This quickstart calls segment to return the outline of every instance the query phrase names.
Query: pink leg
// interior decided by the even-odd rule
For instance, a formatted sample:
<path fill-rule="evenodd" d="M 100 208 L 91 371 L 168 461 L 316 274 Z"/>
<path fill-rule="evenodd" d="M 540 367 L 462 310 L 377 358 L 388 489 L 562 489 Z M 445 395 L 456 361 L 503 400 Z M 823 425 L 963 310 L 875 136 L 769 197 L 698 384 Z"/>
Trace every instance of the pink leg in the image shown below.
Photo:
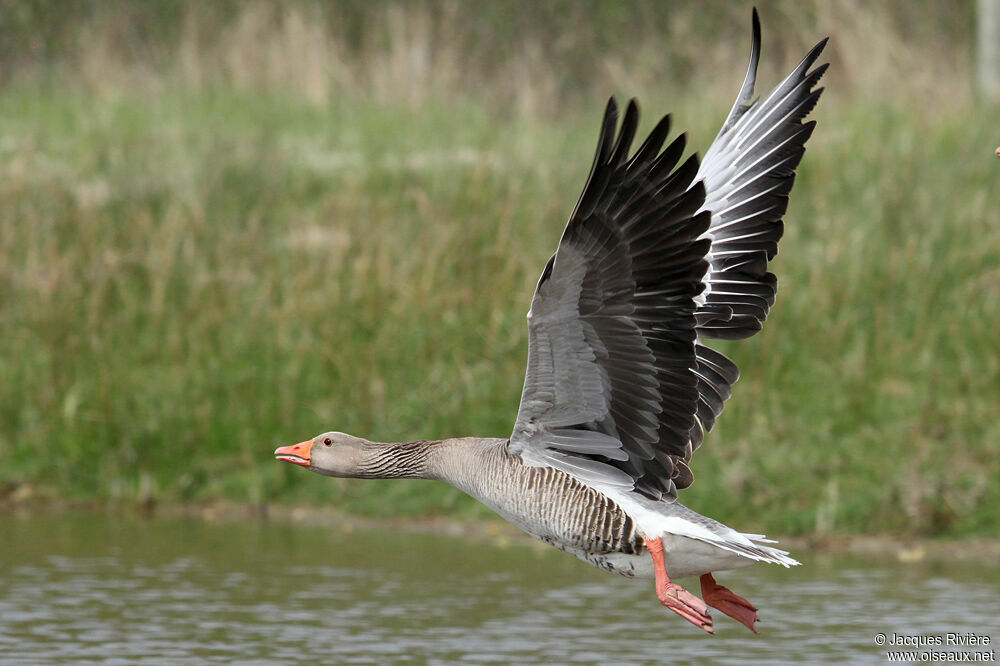
<path fill-rule="evenodd" d="M 745 599 L 733 593 L 725 587 L 717 584 L 710 572 L 700 576 L 702 595 L 705 602 L 748 627 L 752 632 L 757 633 L 754 623 L 758 621 L 757 608 Z"/>
<path fill-rule="evenodd" d="M 662 542 L 660 538 L 643 540 L 653 559 L 655 574 L 657 595 L 660 602 L 693 624 L 709 633 L 714 633 L 712 618 L 708 615 L 707 606 L 702 600 L 685 590 L 679 585 L 670 581 L 665 568 Z"/>

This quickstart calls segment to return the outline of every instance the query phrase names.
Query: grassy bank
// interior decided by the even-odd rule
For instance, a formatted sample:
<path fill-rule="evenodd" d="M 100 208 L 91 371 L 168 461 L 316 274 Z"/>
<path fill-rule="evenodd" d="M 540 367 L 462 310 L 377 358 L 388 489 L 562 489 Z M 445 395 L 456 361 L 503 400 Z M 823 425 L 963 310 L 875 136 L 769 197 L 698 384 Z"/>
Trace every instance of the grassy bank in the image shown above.
<path fill-rule="evenodd" d="M 190 501 L 216 499 L 329 503 L 366 515 L 445 513 L 481 517 L 488 512 L 449 487 L 417 482 L 356 482 L 324 479 L 270 460 L 272 448 L 333 428 L 385 440 L 509 434 L 523 378 L 527 334 L 524 317 L 535 282 L 586 177 L 606 88 L 576 90 L 574 103 L 538 111 L 518 96 L 517 114 L 496 103 L 508 93 L 499 82 L 490 94 L 382 95 L 374 88 L 310 91 L 306 80 L 288 89 L 262 81 L 131 68 L 103 79 L 72 79 L 61 66 L 15 71 L 0 94 L 0 490 L 24 487 L 71 499 Z M 800 170 L 776 267 L 782 290 L 764 332 L 748 342 L 723 346 L 745 373 L 718 424 L 694 460 L 695 484 L 682 498 L 695 509 L 744 528 L 782 533 L 879 532 L 957 535 L 987 534 L 1000 520 L 1000 359 L 996 352 L 1000 323 L 1000 167 L 991 159 L 998 108 L 957 93 L 947 104 L 915 103 L 913 96 L 863 95 L 867 79 L 839 80 L 851 96 L 831 89 L 816 115 L 820 123 Z M 668 109 L 703 152 L 729 105 L 744 61 L 742 38 L 739 53 L 707 92 L 638 83 L 625 91 L 645 95 L 644 129 Z M 215 62 L 192 45 L 193 63 Z"/>

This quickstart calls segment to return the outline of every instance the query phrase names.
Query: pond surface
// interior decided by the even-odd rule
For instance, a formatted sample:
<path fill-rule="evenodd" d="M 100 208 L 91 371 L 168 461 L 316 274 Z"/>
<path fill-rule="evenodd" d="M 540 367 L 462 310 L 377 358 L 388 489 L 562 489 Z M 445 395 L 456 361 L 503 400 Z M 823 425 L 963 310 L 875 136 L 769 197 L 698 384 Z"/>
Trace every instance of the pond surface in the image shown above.
<path fill-rule="evenodd" d="M 991 636 L 990 646 L 903 648 L 1000 652 L 1000 568 L 978 565 L 914 564 L 798 553 L 805 566 L 789 569 L 760 565 L 717 578 L 760 608 L 760 636 L 714 611 L 717 635 L 707 636 L 658 604 L 651 581 L 632 581 L 600 571 L 555 550 L 527 543 L 418 533 L 354 530 L 267 521 L 213 523 L 200 520 L 67 513 L 58 515 L 0 516 L 0 664 L 356 663 L 360 664 L 653 663 L 887 663 L 886 648 L 875 646 L 875 634 L 944 637 L 948 631 Z"/>

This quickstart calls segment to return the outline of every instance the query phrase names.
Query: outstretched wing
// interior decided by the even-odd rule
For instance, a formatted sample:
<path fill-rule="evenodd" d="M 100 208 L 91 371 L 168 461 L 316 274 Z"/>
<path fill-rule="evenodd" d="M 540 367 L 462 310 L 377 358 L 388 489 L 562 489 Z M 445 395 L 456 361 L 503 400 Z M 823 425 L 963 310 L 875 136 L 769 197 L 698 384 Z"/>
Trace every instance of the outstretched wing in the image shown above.
<path fill-rule="evenodd" d="M 823 90 L 814 88 L 827 68 L 826 64 L 809 71 L 828 40 L 820 41 L 788 76 L 761 101 L 753 100 L 761 37 L 759 19 L 754 8 L 751 57 L 745 81 L 725 123 L 703 159 L 697 178 L 703 183 L 707 194 L 701 210 L 711 212 L 711 224 L 705 236 L 711 240 L 704 291 L 696 298 L 697 335 L 701 338 L 743 339 L 759 331 L 776 297 L 777 278 L 767 270 L 767 263 L 777 254 L 777 244 L 783 233 L 783 217 L 799 163 L 816 122 L 801 122 L 811 112 Z M 739 375 L 736 365 L 725 356 L 699 343 L 696 348 L 699 401 L 697 415 L 699 424 L 691 432 L 693 449 L 702 442 L 703 432 L 711 429 Z"/>
<path fill-rule="evenodd" d="M 759 21 L 754 10 L 752 55 L 746 79 L 731 113 L 700 167 L 694 155 L 677 167 L 684 148 L 683 135 L 661 151 L 669 130 L 669 117 L 663 119 L 631 159 L 628 155 L 638 122 L 638 107 L 631 101 L 616 139 L 617 107 L 613 99 L 608 103 L 592 172 L 555 252 L 542 273 L 529 312 L 529 359 L 522 399 L 509 450 L 530 465 L 547 465 L 566 472 L 592 486 L 636 490 L 655 499 L 670 498 L 693 481 L 687 462 L 720 412 L 740 373 L 731 360 L 701 344 L 702 338 L 746 338 L 760 329 L 774 298 L 777 283 L 766 264 L 775 254 L 795 170 L 815 123 L 801 123 L 822 92 L 813 88 L 827 66 L 808 71 L 825 44 L 825 39 L 761 102 L 752 101 L 760 43 Z"/>
<path fill-rule="evenodd" d="M 540 278 L 529 313 L 529 358 L 522 399 L 509 450 L 531 465 L 547 465 L 560 469 L 591 485 L 635 489 L 653 497 L 675 496 L 676 488 L 691 482 L 685 461 L 698 398 L 697 378 L 691 371 L 695 363 L 695 297 L 702 291 L 710 239 L 700 237 L 709 229 L 710 212 L 698 212 L 704 202 L 704 188 L 694 181 L 699 165 L 694 155 L 675 169 L 685 146 L 683 135 L 661 151 L 669 130 L 669 117 L 663 118 L 632 158 L 628 155 L 640 116 L 635 101 L 630 102 L 616 139 L 617 107 L 613 98 L 608 104 L 590 177 L 552 258 Z"/>

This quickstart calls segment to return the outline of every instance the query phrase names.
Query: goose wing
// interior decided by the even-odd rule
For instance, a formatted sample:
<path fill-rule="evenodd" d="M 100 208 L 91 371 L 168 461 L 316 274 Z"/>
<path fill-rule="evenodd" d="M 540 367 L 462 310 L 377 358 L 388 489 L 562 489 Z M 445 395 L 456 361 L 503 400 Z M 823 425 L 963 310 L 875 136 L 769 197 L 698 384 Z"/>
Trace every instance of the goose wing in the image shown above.
<path fill-rule="evenodd" d="M 618 111 L 614 98 L 608 103 L 590 176 L 553 256 L 548 262 L 537 285 L 529 314 L 529 354 L 524 390 L 509 450 L 529 464 L 556 467 L 591 485 L 639 490 L 653 497 L 674 496 L 677 486 L 689 483 L 690 473 L 685 463 L 690 431 L 696 426 L 697 378 L 691 371 L 695 364 L 695 298 L 702 290 L 710 239 L 701 237 L 709 228 L 711 213 L 702 210 L 706 191 L 695 179 L 699 164 L 694 155 L 677 167 L 685 144 L 683 135 L 661 150 L 669 131 L 669 117 L 663 118 L 632 158 L 628 156 L 640 115 L 634 100 L 629 103 L 616 138 Z"/>
<path fill-rule="evenodd" d="M 529 310 L 529 358 L 521 404 L 508 448 L 530 465 L 557 467 L 591 486 L 635 490 L 655 499 L 672 498 L 693 479 L 687 462 L 720 412 L 739 371 L 727 357 L 701 344 L 703 338 L 743 338 L 759 330 L 775 295 L 776 280 L 765 268 L 774 254 L 795 171 L 814 123 L 801 124 L 822 90 L 812 90 L 826 66 L 807 72 L 826 42 L 821 42 L 763 102 L 752 101 L 760 41 L 759 21 L 754 10 L 752 59 L 737 101 L 702 165 L 693 155 L 678 166 L 684 147 L 683 134 L 663 149 L 670 128 L 665 116 L 631 159 L 629 153 L 638 123 L 638 105 L 630 101 L 617 136 L 618 109 L 613 98 L 607 106 L 591 174 L 554 254 L 544 268 Z"/>
<path fill-rule="evenodd" d="M 823 89 L 815 87 L 828 65 L 809 70 L 826 45 L 826 38 L 813 47 L 793 71 L 761 101 L 753 100 L 761 38 L 759 19 L 754 8 L 750 62 L 743 85 L 729 115 L 702 162 L 696 179 L 704 184 L 706 195 L 701 211 L 711 212 L 711 224 L 705 236 L 711 240 L 703 290 L 696 299 L 697 341 L 695 347 L 697 362 L 694 371 L 698 378 L 697 426 L 690 432 L 693 450 L 701 444 L 704 432 L 711 429 L 740 372 L 729 358 L 700 343 L 707 338 L 739 339 L 750 337 L 760 330 L 775 299 L 778 280 L 766 268 L 777 252 L 777 244 L 783 233 L 783 217 L 806 142 L 813 132 L 815 121 L 801 122 L 816 105 Z"/>

